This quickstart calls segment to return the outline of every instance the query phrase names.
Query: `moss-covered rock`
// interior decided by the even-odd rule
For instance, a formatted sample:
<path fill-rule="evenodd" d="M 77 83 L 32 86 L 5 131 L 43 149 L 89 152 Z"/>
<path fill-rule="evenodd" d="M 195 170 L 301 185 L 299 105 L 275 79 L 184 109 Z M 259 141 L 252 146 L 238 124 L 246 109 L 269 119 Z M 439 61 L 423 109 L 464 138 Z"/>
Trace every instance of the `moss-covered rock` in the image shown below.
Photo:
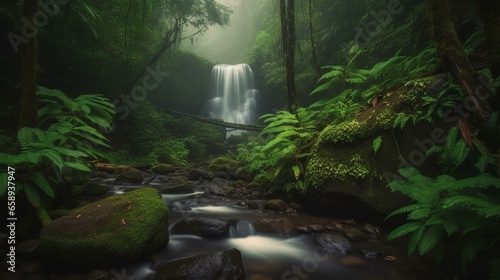
<path fill-rule="evenodd" d="M 107 193 L 109 191 L 108 190 L 107 186 L 95 183 L 88 183 L 90 184 L 86 184 L 82 189 L 82 194 L 88 196 L 99 196 Z"/>
<path fill-rule="evenodd" d="M 162 175 L 171 173 L 175 172 L 175 168 L 173 165 L 169 164 L 159 164 L 155 166 L 152 169 L 155 174 L 160 174 Z"/>
<path fill-rule="evenodd" d="M 446 124 L 436 122 L 432 124 L 421 122 L 415 127 L 409 121 L 403 131 L 390 132 L 400 113 L 412 113 L 423 101 L 421 97 L 432 93 L 422 91 L 434 87 L 436 83 L 441 83 L 442 75 L 438 75 L 407 83 L 399 88 L 389 93 L 373 108 L 366 109 L 353 119 L 327 126 L 319 135 L 311 149 L 311 154 L 308 160 L 305 177 L 309 185 L 313 187 L 308 193 L 309 197 L 308 205 L 325 210 L 333 212 L 337 210 L 348 212 L 359 210 L 363 207 L 374 210 L 383 216 L 407 203 L 407 198 L 398 193 L 393 193 L 387 187 L 386 174 L 398 174 L 397 170 L 402 167 L 400 159 L 402 155 L 409 156 L 416 147 L 413 140 L 425 137 L 430 137 L 429 130 L 437 126 L 442 127 Z M 373 148 L 373 140 L 378 136 L 382 136 L 382 144 L 376 154 Z"/>
<path fill-rule="evenodd" d="M 142 171 L 139 170 L 135 168 L 130 168 L 121 174 L 117 177 L 117 181 L 127 183 L 142 183 L 143 179 L 143 176 Z"/>
<path fill-rule="evenodd" d="M 39 248 L 43 260 L 50 264 L 65 267 L 81 268 L 85 269 L 104 268 L 116 263 L 121 263 L 138 259 L 146 256 L 159 249 L 165 247 L 168 242 L 168 209 L 156 191 L 151 188 L 143 188 L 122 194 L 110 197 L 71 211 L 70 214 L 55 220 L 50 224 L 44 227 L 41 232 Z"/>
<path fill-rule="evenodd" d="M 220 177 L 222 176 L 228 178 L 234 176 L 236 173 L 236 171 L 239 166 L 239 162 L 225 156 L 221 157 L 219 157 L 212 160 L 209 166 L 209 174 L 215 177 Z"/>

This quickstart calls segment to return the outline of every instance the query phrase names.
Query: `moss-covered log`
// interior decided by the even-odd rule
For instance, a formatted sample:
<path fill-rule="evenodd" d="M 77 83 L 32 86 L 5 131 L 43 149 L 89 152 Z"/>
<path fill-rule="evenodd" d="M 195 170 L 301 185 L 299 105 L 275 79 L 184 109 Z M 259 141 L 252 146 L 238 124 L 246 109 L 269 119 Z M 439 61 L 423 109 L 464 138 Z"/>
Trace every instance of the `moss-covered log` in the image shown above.
<path fill-rule="evenodd" d="M 456 83 L 459 84 L 463 91 L 468 94 L 477 107 L 478 111 L 483 118 L 487 116 L 486 106 L 476 97 L 478 93 L 479 88 L 474 76 L 474 70 L 464 51 L 456 31 L 455 24 L 455 17 L 449 0 L 428 0 L 432 19 L 433 31 L 434 39 L 438 49 L 439 54 L 447 70 L 453 77 Z"/>

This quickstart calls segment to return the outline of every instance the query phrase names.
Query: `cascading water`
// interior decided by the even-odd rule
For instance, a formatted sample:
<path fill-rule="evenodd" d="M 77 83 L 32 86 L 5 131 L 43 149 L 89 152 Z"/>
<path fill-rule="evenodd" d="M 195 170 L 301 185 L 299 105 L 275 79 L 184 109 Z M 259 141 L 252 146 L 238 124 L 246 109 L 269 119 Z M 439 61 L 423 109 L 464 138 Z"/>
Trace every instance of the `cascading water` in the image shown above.
<path fill-rule="evenodd" d="M 230 237 L 235 238 L 242 238 L 247 237 L 253 235 L 255 235 L 255 230 L 251 222 L 247 220 L 241 220 L 237 222 L 236 226 L 231 226 L 230 231 Z"/>
<path fill-rule="evenodd" d="M 215 119 L 221 119 L 226 122 L 241 124 L 254 124 L 256 120 L 256 104 L 258 96 L 258 91 L 254 87 L 254 75 L 252 70 L 249 65 L 245 64 L 231 65 L 222 65 L 215 65 L 212 71 L 212 93 L 214 97 L 206 102 L 203 112 L 204 116 Z"/>

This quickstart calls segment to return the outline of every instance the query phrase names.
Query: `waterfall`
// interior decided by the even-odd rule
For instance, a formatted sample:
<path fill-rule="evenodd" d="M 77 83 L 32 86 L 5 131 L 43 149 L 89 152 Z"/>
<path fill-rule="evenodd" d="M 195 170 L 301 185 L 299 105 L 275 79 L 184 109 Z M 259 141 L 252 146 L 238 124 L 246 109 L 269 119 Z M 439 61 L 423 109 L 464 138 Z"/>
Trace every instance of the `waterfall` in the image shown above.
<path fill-rule="evenodd" d="M 241 220 L 237 222 L 236 226 L 231 226 L 230 229 L 230 237 L 233 238 L 242 238 L 250 236 L 255 234 L 255 230 L 251 222 L 247 220 Z"/>
<path fill-rule="evenodd" d="M 212 94 L 213 98 L 207 101 L 203 110 L 203 115 L 210 118 L 223 120 L 227 122 L 242 124 L 254 124 L 256 121 L 256 103 L 258 95 L 258 91 L 254 87 L 254 75 L 252 70 L 248 64 L 239 64 L 237 65 L 217 65 L 212 68 Z"/>

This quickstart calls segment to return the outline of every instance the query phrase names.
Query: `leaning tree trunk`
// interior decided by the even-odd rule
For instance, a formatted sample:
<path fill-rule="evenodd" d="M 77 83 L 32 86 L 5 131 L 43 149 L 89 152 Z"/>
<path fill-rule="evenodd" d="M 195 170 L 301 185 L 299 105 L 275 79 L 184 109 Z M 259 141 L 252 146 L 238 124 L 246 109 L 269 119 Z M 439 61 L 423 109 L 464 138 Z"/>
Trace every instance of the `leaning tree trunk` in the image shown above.
<path fill-rule="evenodd" d="M 474 70 L 472 65 L 468 59 L 459 40 L 455 27 L 454 21 L 455 21 L 451 5 L 449 0 L 428 0 L 430 5 L 433 28 L 435 42 L 437 46 L 439 54 L 447 71 L 452 75 L 455 81 L 472 100 L 475 104 L 480 115 L 485 119 L 488 115 L 486 106 L 477 96 L 479 88 L 474 76 Z"/>
<path fill-rule="evenodd" d="M 479 0 L 479 3 L 483 19 L 485 32 L 487 41 L 488 56 L 489 68 L 494 78 L 498 77 L 500 73 L 500 1 L 488 0 Z"/>
<path fill-rule="evenodd" d="M 316 71 L 318 74 L 319 75 L 321 74 L 321 70 L 318 62 L 315 45 L 314 35 L 313 16 L 313 7 L 312 0 L 309 0 L 309 20 L 310 38 L 312 50 L 312 54 L 313 60 L 315 67 Z"/>
<path fill-rule="evenodd" d="M 21 47 L 22 72 L 21 89 L 20 87 L 21 97 L 21 118 L 20 123 L 21 127 L 34 127 L 38 126 L 37 99 L 38 70 L 37 57 L 38 47 L 37 36 L 31 37 L 25 45 Z M 35 14 L 37 11 L 37 0 L 25 0 L 23 3 L 23 17 L 29 20 L 33 19 Z M 32 32 L 36 32 L 36 30 L 32 30 Z"/>
<path fill-rule="evenodd" d="M 284 0 L 280 0 L 280 13 L 282 36 L 282 43 L 284 55 L 287 87 L 288 103 L 288 108 L 291 113 L 296 113 L 297 105 L 297 94 L 295 82 L 294 63 L 295 45 L 296 41 L 295 28 L 294 3 L 294 0 L 288 0 L 286 5 Z"/>

